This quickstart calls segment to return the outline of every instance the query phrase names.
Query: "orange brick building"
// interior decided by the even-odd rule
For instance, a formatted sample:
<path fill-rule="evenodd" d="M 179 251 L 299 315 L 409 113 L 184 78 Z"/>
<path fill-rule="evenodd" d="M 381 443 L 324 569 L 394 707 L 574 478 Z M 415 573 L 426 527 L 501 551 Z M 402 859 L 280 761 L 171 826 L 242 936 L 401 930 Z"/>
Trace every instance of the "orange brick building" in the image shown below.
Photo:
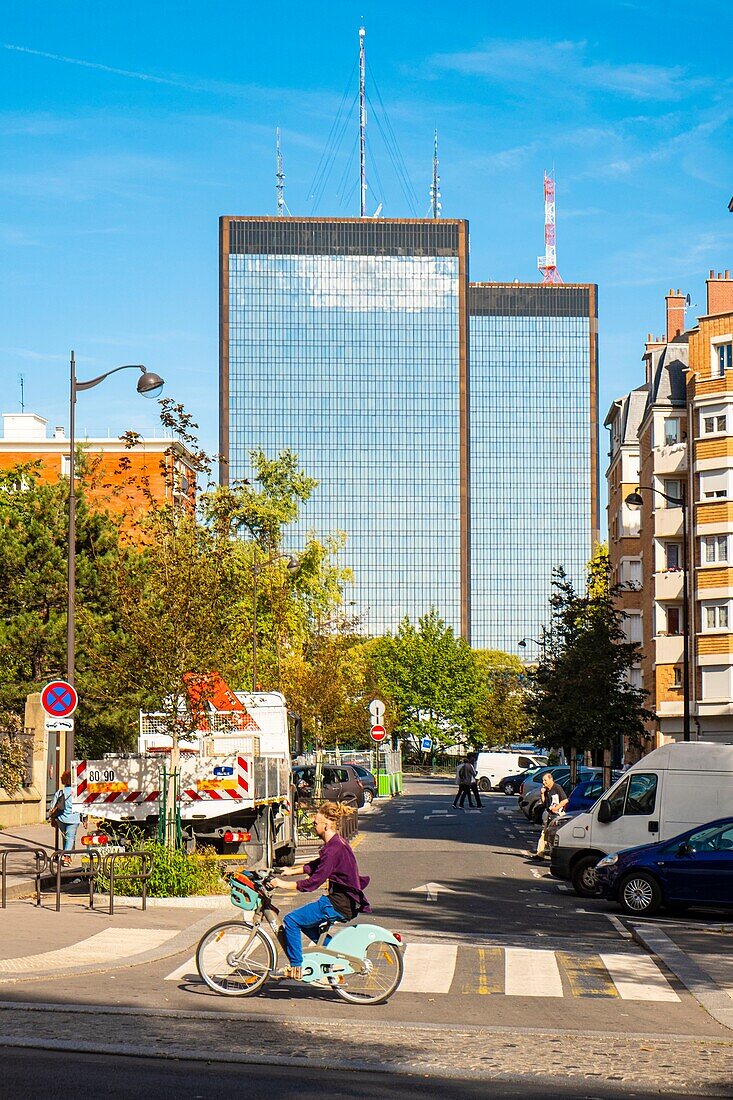
<path fill-rule="evenodd" d="M 685 295 L 671 290 L 666 299 L 666 334 L 659 338 L 649 337 L 645 349 L 646 382 L 642 388 L 616 401 L 606 420 L 612 439 L 611 460 L 607 473 L 609 489 L 609 550 L 615 579 L 624 584 L 631 574 L 635 580 L 621 602 L 627 617 L 627 636 L 642 642 L 641 684 L 649 693 L 646 705 L 657 715 L 649 730 L 649 748 L 683 736 L 683 635 L 688 631 L 690 664 L 691 738 L 733 743 L 733 282 L 728 271 L 707 279 L 707 311 L 694 328 L 684 330 Z M 619 424 L 635 393 L 645 393 L 645 406 L 637 427 L 638 485 L 655 488 L 656 492 L 644 491 L 636 548 L 625 533 L 625 495 L 636 488 L 619 475 Z M 662 496 L 688 500 L 688 556 L 690 623 L 684 622 L 683 511 Z M 633 439 L 628 439 L 625 447 L 633 449 Z M 627 564 L 638 556 L 638 564 Z"/>
<path fill-rule="evenodd" d="M 78 483 L 83 484 L 90 506 L 104 510 L 121 519 L 122 529 L 129 532 L 137 518 L 153 506 L 168 502 L 181 507 L 193 508 L 196 500 L 196 476 L 192 454 L 182 443 L 170 438 L 134 438 L 129 445 L 121 438 L 85 438 L 76 440 L 77 452 L 83 451 L 83 463 L 77 463 Z M 62 426 L 56 427 L 52 435 L 47 434 L 47 421 L 35 413 L 3 414 L 3 436 L 0 440 L 0 471 L 33 461 L 40 462 L 39 475 L 44 482 L 54 482 L 68 475 L 70 458 L 69 441 Z"/>

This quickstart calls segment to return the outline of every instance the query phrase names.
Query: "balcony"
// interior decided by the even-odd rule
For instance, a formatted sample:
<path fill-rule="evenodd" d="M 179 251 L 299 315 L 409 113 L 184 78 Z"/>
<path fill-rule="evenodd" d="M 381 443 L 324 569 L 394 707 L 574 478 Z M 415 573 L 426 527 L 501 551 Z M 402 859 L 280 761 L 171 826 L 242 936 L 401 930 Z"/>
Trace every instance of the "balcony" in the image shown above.
<path fill-rule="evenodd" d="M 655 654 L 654 659 L 656 664 L 677 664 L 681 662 L 683 658 L 683 636 L 681 633 L 676 635 L 666 635 L 662 634 L 656 635 L 654 639 L 655 645 Z"/>
<path fill-rule="evenodd" d="M 672 507 L 668 508 L 659 508 L 655 510 L 654 517 L 654 531 L 655 537 L 660 538 L 681 536 L 683 524 L 681 508 Z"/>
<path fill-rule="evenodd" d="M 655 588 L 655 599 L 661 601 L 678 601 L 682 600 L 684 583 L 684 571 L 680 569 L 669 569 L 654 574 Z"/>
<path fill-rule="evenodd" d="M 683 443 L 654 448 L 653 456 L 654 470 L 654 475 L 672 475 L 687 471 L 687 446 L 684 442 Z"/>

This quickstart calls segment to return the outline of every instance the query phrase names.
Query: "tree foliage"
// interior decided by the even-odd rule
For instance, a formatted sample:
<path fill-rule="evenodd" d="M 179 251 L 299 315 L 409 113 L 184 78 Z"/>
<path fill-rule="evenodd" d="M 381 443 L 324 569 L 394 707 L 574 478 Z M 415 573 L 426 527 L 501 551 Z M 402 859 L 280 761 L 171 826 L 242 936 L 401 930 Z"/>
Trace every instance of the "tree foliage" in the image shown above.
<path fill-rule="evenodd" d="M 554 570 L 550 630 L 546 633 L 544 654 L 532 677 L 532 688 L 528 700 L 531 733 L 536 743 L 553 748 L 573 746 L 580 750 L 608 749 L 623 736 L 636 744 L 644 733 L 644 721 L 652 716 L 643 706 L 646 693 L 629 684 L 629 671 L 640 658 L 639 646 L 626 640 L 623 624 L 624 615 L 617 603 L 619 588 L 610 584 L 610 567 L 606 547 L 598 547 L 589 565 L 585 593 L 578 594 L 562 569 Z"/>
<path fill-rule="evenodd" d="M 497 650 L 475 651 L 475 657 L 479 674 L 479 686 L 476 715 L 476 721 L 484 742 L 490 745 L 508 745 L 526 740 L 528 728 L 527 701 L 527 677 L 525 667 L 517 656 Z"/>

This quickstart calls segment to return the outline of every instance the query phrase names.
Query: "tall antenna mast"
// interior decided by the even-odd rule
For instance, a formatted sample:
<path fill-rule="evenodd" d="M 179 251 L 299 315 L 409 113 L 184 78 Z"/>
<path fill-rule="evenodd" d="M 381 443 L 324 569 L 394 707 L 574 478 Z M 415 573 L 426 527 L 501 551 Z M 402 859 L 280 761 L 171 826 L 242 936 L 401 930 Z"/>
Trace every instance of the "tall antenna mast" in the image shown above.
<path fill-rule="evenodd" d="M 562 283 L 563 281 L 557 269 L 556 250 L 555 182 L 553 177 L 544 172 L 545 230 L 545 255 L 538 258 L 538 268 L 542 273 L 544 283 Z"/>
<path fill-rule="evenodd" d="M 435 128 L 434 135 L 434 146 L 432 182 L 430 190 L 431 214 L 433 219 L 440 218 L 442 206 L 441 201 L 441 194 L 439 189 L 440 179 L 438 172 L 439 168 L 438 149 L 438 132 Z"/>
<path fill-rule="evenodd" d="M 283 164 L 280 140 L 280 128 L 276 128 L 276 169 L 277 211 L 278 216 L 284 216 L 285 203 L 284 200 L 284 181 Z"/>
<path fill-rule="evenodd" d="M 366 195 L 367 191 L 366 170 L 366 120 L 365 67 L 365 27 L 360 27 L 359 32 L 359 139 L 360 161 L 360 217 L 366 217 Z"/>
<path fill-rule="evenodd" d="M 24 376 L 21 372 L 18 376 L 20 387 L 20 405 L 21 413 L 24 413 L 25 404 L 24 403 Z"/>

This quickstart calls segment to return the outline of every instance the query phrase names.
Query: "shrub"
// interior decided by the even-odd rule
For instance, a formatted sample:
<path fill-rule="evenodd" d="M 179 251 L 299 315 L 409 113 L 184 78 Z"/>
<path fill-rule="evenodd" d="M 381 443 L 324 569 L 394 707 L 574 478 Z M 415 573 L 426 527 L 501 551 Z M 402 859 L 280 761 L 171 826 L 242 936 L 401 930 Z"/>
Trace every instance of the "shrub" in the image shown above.
<path fill-rule="evenodd" d="M 133 838 L 128 834 L 125 838 L 127 848 L 148 853 L 153 857 L 152 871 L 147 883 L 147 894 L 152 897 L 184 897 L 214 894 L 226 894 L 228 887 L 212 849 L 205 848 L 190 854 L 183 850 L 171 849 L 158 841 L 147 838 Z M 115 896 L 139 896 L 143 885 L 139 879 L 125 879 L 125 875 L 136 875 L 140 873 L 142 861 L 138 856 L 119 856 L 115 862 Z M 101 874 L 98 880 L 100 891 L 109 892 L 109 877 Z"/>

